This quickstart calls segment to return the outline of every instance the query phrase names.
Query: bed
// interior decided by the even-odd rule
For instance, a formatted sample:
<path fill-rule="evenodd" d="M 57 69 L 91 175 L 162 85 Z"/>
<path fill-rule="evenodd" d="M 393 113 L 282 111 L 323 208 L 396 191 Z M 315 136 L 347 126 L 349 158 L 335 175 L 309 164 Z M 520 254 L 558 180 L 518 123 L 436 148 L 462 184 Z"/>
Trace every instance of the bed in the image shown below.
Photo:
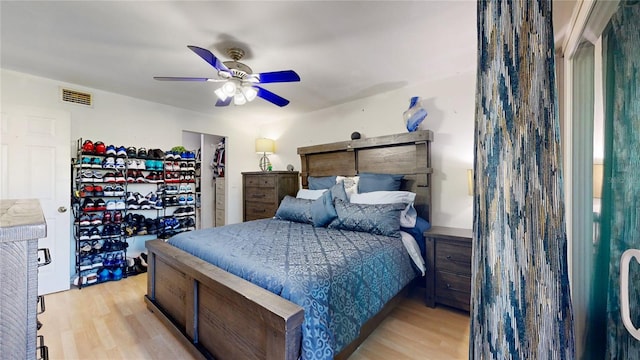
<path fill-rule="evenodd" d="M 260 234 L 275 239 L 284 231 L 295 234 L 287 240 L 297 239 L 311 241 L 305 233 L 317 233 L 320 239 L 335 236 L 334 230 L 300 224 L 280 219 L 265 219 L 213 229 L 203 229 L 184 236 L 175 245 L 159 240 L 147 241 L 149 256 L 148 289 L 145 299 L 147 305 L 189 348 L 196 357 L 228 359 L 298 359 L 307 349 L 310 327 L 304 311 L 313 312 L 318 307 L 329 307 L 328 303 L 296 304 L 299 288 L 280 289 L 279 285 L 291 278 L 291 274 L 275 273 L 274 278 L 283 277 L 278 281 L 254 279 L 257 269 L 272 266 L 262 259 L 281 257 L 265 240 L 249 247 L 258 258 L 241 257 L 212 265 L 213 260 L 189 247 L 198 245 L 197 236 L 204 233 L 210 238 L 221 239 L 221 231 L 231 238 L 240 233 Z M 338 175 L 349 177 L 365 173 L 402 174 L 401 189 L 415 193 L 414 207 L 420 217 L 430 221 L 430 177 L 431 173 L 430 144 L 433 135 L 429 130 L 298 148 L 301 161 L 301 181 L 303 188 L 308 188 L 310 176 L 317 178 Z M 355 322 L 339 321 L 342 327 L 351 329 L 351 335 L 342 338 L 343 331 L 328 333 L 331 341 L 339 344 L 339 353 L 306 355 L 302 358 L 347 358 L 374 329 L 403 297 L 411 283 L 411 279 L 402 279 L 403 287 L 381 291 L 379 304 L 363 306 L 376 311 Z M 388 236 L 373 236 L 358 244 L 353 240 L 354 251 L 339 249 L 339 253 L 357 252 L 369 242 L 380 242 L 385 250 L 393 247 L 384 243 Z M 243 246 L 225 241 L 208 245 L 217 248 Z M 348 239 L 357 239 L 360 235 L 341 231 Z M 286 260 L 288 266 L 306 250 L 302 249 L 301 253 Z M 394 261 L 384 260 L 379 262 L 387 265 Z M 258 285 L 241 278 L 252 278 Z M 329 312 L 333 317 L 343 319 L 334 312 Z M 301 268 L 312 266 L 304 263 Z M 177 248 L 182 245 L 187 251 Z M 327 351 L 320 346 L 318 351 Z M 359 324 L 354 331 L 354 323 Z M 350 313 L 360 314 L 359 310 Z"/>

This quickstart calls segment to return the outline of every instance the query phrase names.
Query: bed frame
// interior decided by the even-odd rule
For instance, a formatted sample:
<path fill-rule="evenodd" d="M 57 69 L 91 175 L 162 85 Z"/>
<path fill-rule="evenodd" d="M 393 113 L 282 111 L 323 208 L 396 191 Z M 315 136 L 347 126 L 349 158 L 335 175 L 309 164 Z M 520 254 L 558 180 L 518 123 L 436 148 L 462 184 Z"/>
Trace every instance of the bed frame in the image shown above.
<path fill-rule="evenodd" d="M 183 342 L 196 358 L 237 359 L 297 359 L 300 354 L 303 308 L 251 283 L 172 246 L 160 239 L 145 242 L 149 253 L 148 270 L 148 290 L 145 299 L 148 308 Z M 420 216 L 430 221 L 431 205 L 431 176 L 430 143 L 433 137 L 432 131 L 421 131 L 298 148 L 302 166 L 301 179 L 303 187 L 307 187 L 307 176 L 328 176 L 333 175 L 354 176 L 361 172 L 403 174 L 402 189 L 415 192 L 417 196 L 414 204 Z M 366 338 L 402 299 L 408 291 L 408 287 L 397 295 L 375 316 L 363 325 L 358 338 L 344 348 L 335 358 L 346 359 Z"/>

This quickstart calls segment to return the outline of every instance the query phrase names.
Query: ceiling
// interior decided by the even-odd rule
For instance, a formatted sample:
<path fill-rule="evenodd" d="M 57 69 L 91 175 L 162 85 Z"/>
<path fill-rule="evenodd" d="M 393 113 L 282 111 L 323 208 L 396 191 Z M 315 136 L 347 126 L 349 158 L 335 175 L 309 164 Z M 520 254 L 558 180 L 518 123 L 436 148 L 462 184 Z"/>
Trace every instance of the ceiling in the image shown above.
<path fill-rule="evenodd" d="M 476 65 L 476 1 L 116 1 L 0 1 L 0 63 L 3 68 L 218 116 L 235 115 L 250 112 L 277 118 L 290 117 L 405 87 L 474 70 Z M 187 44 L 207 48 L 223 60 L 229 60 L 224 51 L 230 47 L 241 47 L 248 54 L 241 60 L 256 72 L 293 69 L 301 76 L 301 83 L 264 84 L 265 88 L 292 101 L 283 109 L 259 98 L 247 105 L 216 108 L 214 91 L 220 83 L 162 82 L 154 80 L 153 76 L 215 77 L 215 70 L 189 49 Z M 576 1 L 554 1 L 554 25 L 557 43 L 563 36 Z"/>

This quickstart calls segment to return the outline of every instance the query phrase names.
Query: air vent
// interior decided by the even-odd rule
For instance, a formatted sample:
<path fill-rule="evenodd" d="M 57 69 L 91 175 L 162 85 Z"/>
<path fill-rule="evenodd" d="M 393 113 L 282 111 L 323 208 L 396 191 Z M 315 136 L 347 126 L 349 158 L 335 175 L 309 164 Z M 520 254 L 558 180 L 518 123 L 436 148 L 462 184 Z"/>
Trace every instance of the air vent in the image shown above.
<path fill-rule="evenodd" d="M 88 93 L 85 93 L 73 90 L 67 89 L 62 88 L 62 101 L 76 104 L 88 106 L 92 106 L 92 95 Z"/>

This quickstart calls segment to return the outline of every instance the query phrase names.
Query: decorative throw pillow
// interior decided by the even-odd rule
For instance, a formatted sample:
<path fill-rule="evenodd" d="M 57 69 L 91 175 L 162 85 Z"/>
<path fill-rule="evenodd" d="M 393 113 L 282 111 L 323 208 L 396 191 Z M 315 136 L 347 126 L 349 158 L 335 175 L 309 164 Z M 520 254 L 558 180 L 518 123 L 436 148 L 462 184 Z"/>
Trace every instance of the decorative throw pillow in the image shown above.
<path fill-rule="evenodd" d="M 341 176 L 337 176 L 336 178 L 336 182 L 342 182 L 344 186 L 344 189 L 349 199 L 352 194 L 354 194 L 358 192 L 358 184 L 359 178 L 358 176 L 350 177 Z"/>
<path fill-rule="evenodd" d="M 405 204 L 377 204 L 373 205 L 365 204 L 355 204 L 344 202 L 340 200 L 335 200 L 334 204 L 338 217 L 327 226 L 330 228 L 366 232 L 382 235 L 400 237 L 400 211 L 405 208 Z"/>
<path fill-rule="evenodd" d="M 413 205 L 416 195 L 415 193 L 406 191 L 376 191 L 372 192 L 369 192 L 353 194 L 350 199 L 350 202 L 354 203 L 369 204 L 381 204 L 402 203 L 407 206 L 402 211 L 400 217 L 400 223 L 402 227 L 410 228 L 415 226 L 417 213 Z"/>
<path fill-rule="evenodd" d="M 314 200 L 306 199 L 299 199 L 287 195 L 281 202 L 275 215 L 277 219 L 285 220 L 303 223 L 312 223 L 311 210 L 311 204 Z"/>
<path fill-rule="evenodd" d="M 327 191 L 319 198 L 313 201 L 310 207 L 312 221 L 314 226 L 319 227 L 323 227 L 328 224 L 337 217 L 337 213 L 334 207 L 331 192 Z"/>
<path fill-rule="evenodd" d="M 327 191 L 326 189 L 320 190 L 319 190 L 300 189 L 297 193 L 296 198 L 301 199 L 308 199 L 313 200 L 317 199 L 322 196 L 323 193 Z"/>
<path fill-rule="evenodd" d="M 318 177 L 309 176 L 308 179 L 308 188 L 311 190 L 315 190 L 328 189 L 332 187 L 332 186 L 336 184 L 336 176 Z"/>
<path fill-rule="evenodd" d="M 377 191 L 399 191 L 401 187 L 401 182 L 404 175 L 386 174 L 363 173 L 359 174 L 358 191 L 359 193 L 363 193 Z"/>
<path fill-rule="evenodd" d="M 334 185 L 330 188 L 331 195 L 332 197 L 332 201 L 336 199 L 339 199 L 343 201 L 348 202 L 349 200 L 344 188 L 344 184 L 343 182 L 339 182 Z"/>

